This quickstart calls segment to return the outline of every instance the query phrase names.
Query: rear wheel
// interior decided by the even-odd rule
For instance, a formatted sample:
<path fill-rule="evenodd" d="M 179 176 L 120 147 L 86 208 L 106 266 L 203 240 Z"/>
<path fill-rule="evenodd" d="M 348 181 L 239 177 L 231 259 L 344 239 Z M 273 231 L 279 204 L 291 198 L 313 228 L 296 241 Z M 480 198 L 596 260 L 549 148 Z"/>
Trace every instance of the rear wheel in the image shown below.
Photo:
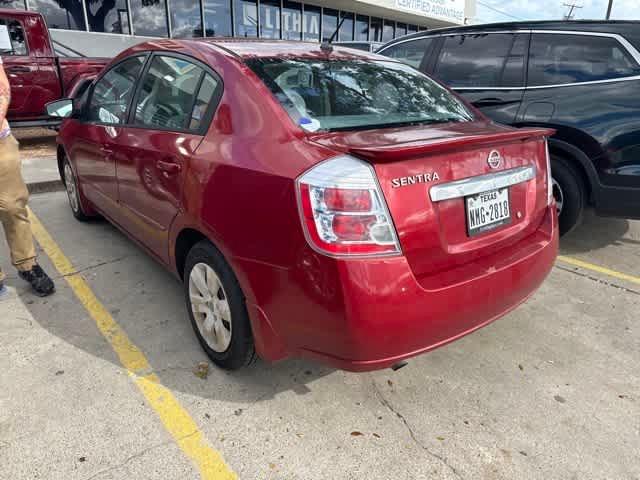
<path fill-rule="evenodd" d="M 579 171 L 564 158 L 552 155 L 552 177 L 553 193 L 558 210 L 560 234 L 561 236 L 567 234 L 575 228 L 581 223 L 586 203 L 587 194 L 583 179 Z"/>
<path fill-rule="evenodd" d="M 216 248 L 209 241 L 201 241 L 192 248 L 187 257 L 184 274 L 184 286 L 186 302 L 193 328 L 202 347 L 215 364 L 224 369 L 233 370 L 250 364 L 255 359 L 255 351 L 250 323 L 242 291 L 233 272 Z"/>
<path fill-rule="evenodd" d="M 63 163 L 63 171 L 65 188 L 67 195 L 70 207 L 75 218 L 80 221 L 87 221 L 94 217 L 89 212 L 89 211 L 83 204 L 83 199 L 79 189 L 77 178 L 73 169 L 68 159 L 66 157 Z"/>

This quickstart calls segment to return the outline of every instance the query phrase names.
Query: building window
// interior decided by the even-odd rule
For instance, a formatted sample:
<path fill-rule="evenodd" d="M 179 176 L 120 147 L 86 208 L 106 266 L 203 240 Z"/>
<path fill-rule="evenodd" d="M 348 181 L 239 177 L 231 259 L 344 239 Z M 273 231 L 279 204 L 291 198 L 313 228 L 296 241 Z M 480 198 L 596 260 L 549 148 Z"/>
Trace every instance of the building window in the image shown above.
<path fill-rule="evenodd" d="M 171 37 L 180 38 L 203 37 L 203 31 L 200 5 L 199 1 L 189 0 L 171 0 L 170 4 L 171 24 Z"/>
<path fill-rule="evenodd" d="M 311 41 L 320 42 L 321 12 L 321 8 L 315 6 L 304 4 L 303 25 L 303 37 L 305 41 Z"/>
<path fill-rule="evenodd" d="M 258 14 L 257 5 L 255 0 L 234 0 L 235 37 L 258 37 Z"/>
<path fill-rule="evenodd" d="M 302 5 L 299 3 L 288 1 L 283 1 L 282 22 L 282 38 L 289 40 L 302 40 Z"/>
<path fill-rule="evenodd" d="M 166 0 L 130 0 L 130 4 L 132 12 L 134 31 L 135 35 L 144 36 L 167 37 L 168 33 L 166 7 Z"/>
<path fill-rule="evenodd" d="M 395 22 L 387 20 L 384 20 L 383 34 L 382 39 L 383 42 L 387 42 L 394 39 L 395 35 Z"/>
<path fill-rule="evenodd" d="M 131 34 L 129 15 L 126 0 L 85 0 L 89 30 L 93 32 L 101 32 L 123 34 Z"/>
<path fill-rule="evenodd" d="M 397 23 L 395 35 L 396 38 L 399 37 L 403 36 L 407 34 L 407 25 L 403 23 Z"/>
<path fill-rule="evenodd" d="M 418 29 L 419 28 L 415 25 L 408 25 L 407 28 L 407 32 L 408 34 L 417 33 Z"/>
<path fill-rule="evenodd" d="M 357 41 L 368 41 L 369 27 L 369 17 L 361 15 L 357 15 L 355 25 L 355 38 L 353 38 Z"/>
<path fill-rule="evenodd" d="M 325 8 L 323 10 L 322 26 L 323 34 L 323 41 L 327 42 L 333 38 L 334 41 L 338 36 L 333 34 L 337 31 L 338 24 L 338 12 L 339 11 Z"/>
<path fill-rule="evenodd" d="M 230 0 L 203 0 L 205 19 L 206 37 L 223 36 L 232 36 L 232 25 Z"/>
<path fill-rule="evenodd" d="M 280 9 L 280 0 L 260 0 L 260 38 L 269 38 L 280 39 L 281 24 Z"/>
<path fill-rule="evenodd" d="M 340 12 L 340 22 L 339 41 L 353 41 L 354 18 L 354 14 L 349 12 Z"/>
<path fill-rule="evenodd" d="M 371 20 L 370 32 L 370 36 L 369 40 L 378 42 L 382 41 L 382 32 L 383 24 L 382 19 L 372 17 Z"/>
<path fill-rule="evenodd" d="M 72 30 L 86 30 L 83 8 L 81 2 L 77 0 L 73 1 L 65 2 L 65 8 L 60 5 L 62 3 L 55 0 L 29 0 L 29 6 L 31 10 L 41 13 L 45 18 L 49 28 L 54 28 Z"/>

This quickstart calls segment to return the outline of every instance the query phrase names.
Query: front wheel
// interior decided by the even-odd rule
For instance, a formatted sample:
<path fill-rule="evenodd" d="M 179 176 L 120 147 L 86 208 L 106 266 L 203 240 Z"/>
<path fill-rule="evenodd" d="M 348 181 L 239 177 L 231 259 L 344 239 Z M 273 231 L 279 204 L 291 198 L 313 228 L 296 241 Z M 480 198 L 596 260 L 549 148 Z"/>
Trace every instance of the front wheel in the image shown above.
<path fill-rule="evenodd" d="M 195 245 L 188 254 L 184 274 L 184 288 L 187 306 L 193 328 L 202 347 L 214 363 L 220 367 L 229 370 L 236 370 L 249 364 L 255 359 L 255 350 L 250 323 L 242 291 L 233 272 L 217 249 L 209 241 L 202 241 Z"/>
<path fill-rule="evenodd" d="M 585 185 L 580 172 L 567 161 L 564 158 L 552 155 L 552 178 L 553 194 L 558 208 L 560 236 L 565 235 L 573 230 L 581 223 L 586 203 L 587 194 Z"/>

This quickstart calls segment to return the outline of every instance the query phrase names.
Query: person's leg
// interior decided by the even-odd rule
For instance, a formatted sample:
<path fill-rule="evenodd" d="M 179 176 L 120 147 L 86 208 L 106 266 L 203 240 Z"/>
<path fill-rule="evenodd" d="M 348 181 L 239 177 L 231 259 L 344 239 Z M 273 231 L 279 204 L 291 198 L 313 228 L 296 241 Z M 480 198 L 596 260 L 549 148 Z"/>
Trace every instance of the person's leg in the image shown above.
<path fill-rule="evenodd" d="M 27 207 L 28 191 L 21 175 L 18 142 L 10 136 L 0 140 L 0 220 L 3 225 L 8 245 L 10 250 L 12 263 L 17 269 L 21 278 L 30 283 L 35 292 L 40 295 L 47 295 L 53 293 L 55 287 L 52 281 L 36 263 L 36 255 Z"/>

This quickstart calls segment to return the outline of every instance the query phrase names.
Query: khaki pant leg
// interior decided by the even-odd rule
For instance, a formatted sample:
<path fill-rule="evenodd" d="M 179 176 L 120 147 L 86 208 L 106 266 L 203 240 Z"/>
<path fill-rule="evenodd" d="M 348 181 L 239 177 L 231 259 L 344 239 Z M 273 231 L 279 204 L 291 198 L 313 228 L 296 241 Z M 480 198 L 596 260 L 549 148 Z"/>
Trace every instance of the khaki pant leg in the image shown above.
<path fill-rule="evenodd" d="M 18 143 L 12 135 L 0 140 L 0 220 L 3 225 L 10 251 L 12 264 L 19 270 L 29 270 L 35 263 L 36 255 L 27 208 L 28 196 L 28 191 L 22 177 Z"/>

